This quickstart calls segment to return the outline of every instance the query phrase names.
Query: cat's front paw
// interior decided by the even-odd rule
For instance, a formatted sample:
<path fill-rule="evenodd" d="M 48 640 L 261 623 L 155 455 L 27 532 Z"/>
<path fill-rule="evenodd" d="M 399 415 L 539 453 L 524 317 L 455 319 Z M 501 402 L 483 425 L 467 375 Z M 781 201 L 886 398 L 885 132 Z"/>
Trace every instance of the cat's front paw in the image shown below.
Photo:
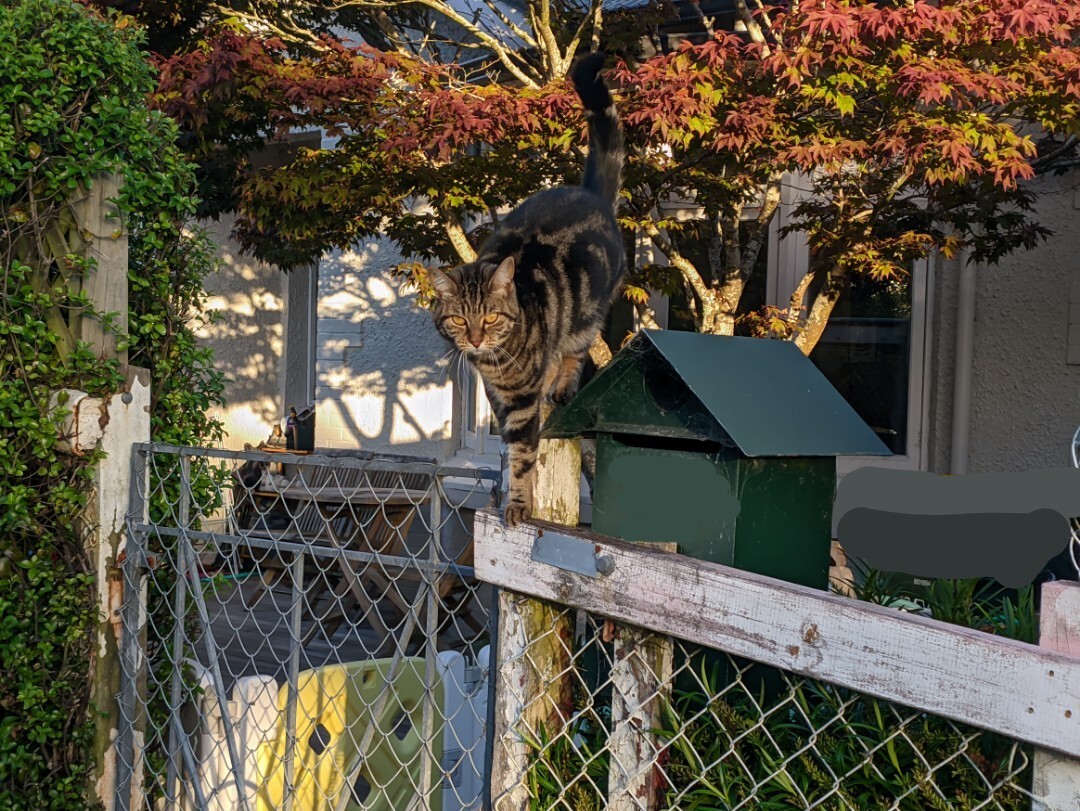
<path fill-rule="evenodd" d="M 512 502 L 505 507 L 504 512 L 504 521 L 508 527 L 512 528 L 531 518 L 532 509 L 531 505 L 518 502 Z"/>
<path fill-rule="evenodd" d="M 561 386 L 557 386 L 550 391 L 548 396 L 552 403 L 559 406 L 565 406 L 576 395 L 578 388 L 578 383 L 575 381 L 567 385 Z"/>

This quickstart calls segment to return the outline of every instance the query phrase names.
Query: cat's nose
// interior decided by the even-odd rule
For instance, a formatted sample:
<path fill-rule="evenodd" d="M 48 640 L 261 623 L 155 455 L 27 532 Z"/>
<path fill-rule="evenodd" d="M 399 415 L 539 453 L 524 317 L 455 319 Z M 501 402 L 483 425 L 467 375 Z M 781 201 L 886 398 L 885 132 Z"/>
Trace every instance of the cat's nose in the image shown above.
<path fill-rule="evenodd" d="M 469 341 L 474 347 L 479 348 L 483 341 L 483 336 L 481 335 L 475 336 L 470 334 Z"/>

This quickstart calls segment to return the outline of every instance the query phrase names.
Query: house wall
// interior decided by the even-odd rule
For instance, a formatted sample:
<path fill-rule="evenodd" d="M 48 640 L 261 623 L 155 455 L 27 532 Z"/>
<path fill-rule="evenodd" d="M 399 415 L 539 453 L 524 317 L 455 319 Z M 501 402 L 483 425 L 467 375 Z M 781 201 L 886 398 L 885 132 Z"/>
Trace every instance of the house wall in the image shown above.
<path fill-rule="evenodd" d="M 256 445 L 268 437 L 274 423 L 280 421 L 284 413 L 287 277 L 276 268 L 241 255 L 229 238 L 233 220 L 223 216 L 219 221 L 201 223 L 218 246 L 222 269 L 206 279 L 205 286 L 209 294 L 208 307 L 219 312 L 219 320 L 200 329 L 199 337 L 214 350 L 217 368 L 230 378 L 225 392 L 226 406 L 210 412 L 224 422 L 227 435 L 224 446 L 239 449 L 246 442 Z"/>
<path fill-rule="evenodd" d="M 1063 176 L 1038 179 L 1034 185 L 1040 196 L 1037 208 L 1039 221 L 1055 233 L 1043 246 L 1008 257 L 997 266 L 977 268 L 970 441 L 968 472 L 1006 472 L 1068 465 L 1070 441 L 1080 421 L 1080 364 L 1080 346 L 1080 196 L 1077 191 L 1080 170 Z M 934 306 L 929 451 L 931 471 L 947 472 L 950 466 L 958 272 L 958 262 L 941 260 L 937 268 Z"/>
<path fill-rule="evenodd" d="M 316 445 L 329 448 L 353 448 L 445 459 L 458 447 L 454 439 L 454 397 L 446 357 L 448 348 L 433 328 L 430 315 L 416 304 L 415 295 L 401 290 L 401 283 L 388 273 L 402 258 L 390 242 L 378 239 L 346 252 L 326 256 L 319 267 L 316 379 L 317 397 Z"/>

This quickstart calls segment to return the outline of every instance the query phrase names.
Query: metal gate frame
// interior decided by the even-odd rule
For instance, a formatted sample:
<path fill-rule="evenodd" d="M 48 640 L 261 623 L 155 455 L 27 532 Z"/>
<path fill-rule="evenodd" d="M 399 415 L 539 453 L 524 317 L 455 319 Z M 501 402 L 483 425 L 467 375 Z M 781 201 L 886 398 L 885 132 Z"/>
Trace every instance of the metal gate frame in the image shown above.
<path fill-rule="evenodd" d="M 406 661 L 409 640 L 420 631 L 424 683 L 418 796 L 433 799 L 441 789 L 433 785 L 433 744 L 441 722 L 447 728 L 452 720 L 440 716 L 435 697 L 442 602 L 438 586 L 449 575 L 478 588 L 472 567 L 448 558 L 442 532 L 452 518 L 466 528 L 465 512 L 497 502 L 501 472 L 440 466 L 428 461 L 316 454 L 304 455 L 181 447 L 156 443 L 134 445 L 126 547 L 119 562 L 123 576 L 120 706 L 121 720 L 117 743 L 116 809 L 131 811 L 147 807 L 147 792 L 162 796 L 165 810 L 215 811 L 215 798 L 205 796 L 198 778 L 199 764 L 180 713 L 193 694 L 180 670 L 186 652 L 200 646 L 221 720 L 238 808 L 251 811 L 240 771 L 242 752 L 230 712 L 225 677 L 235 677 L 214 631 L 215 610 L 224 610 L 216 584 L 208 590 L 200 571 L 200 558 L 208 548 L 231 551 L 234 560 L 240 551 L 258 549 L 293 557 L 286 567 L 291 589 L 286 612 L 288 649 L 286 672 L 284 808 L 290 809 L 297 785 L 297 728 L 304 617 L 310 587 L 305 566 L 314 566 L 324 591 L 330 585 L 326 567 L 399 573 L 390 579 L 402 602 L 400 580 L 406 571 L 420 579 L 393 646 L 383 689 L 373 705 L 363 705 L 374 721 L 382 716 Z M 424 510 L 413 507 L 421 524 L 422 554 L 393 555 L 317 543 L 313 537 L 277 537 L 233 524 L 237 494 L 257 492 L 234 475 L 241 465 L 270 466 L 295 465 L 298 481 L 311 491 L 313 505 L 321 487 L 342 491 L 346 477 L 360 493 L 416 493 L 402 486 L 379 489 L 371 484 L 376 473 L 399 485 L 413 474 L 431 477 Z M 336 811 L 355 801 L 352 776 L 362 768 L 379 726 L 369 722 L 356 746 L 358 762 L 336 798 Z M 366 530 L 350 504 L 347 515 L 322 515 L 325 530 L 334 520 L 352 520 L 366 540 Z M 211 507 L 224 507 L 225 532 L 206 529 Z M 300 470 L 322 471 L 328 484 L 308 485 Z M 168 686 L 156 679 L 155 667 L 165 661 L 172 665 Z M 173 623 L 163 638 L 154 623 L 163 610 Z M 286 507 L 290 527 L 299 527 L 307 518 Z M 164 745 L 165 765 L 155 774 L 148 755 L 160 759 Z M 491 749 L 473 765 L 486 773 Z M 407 537 L 397 526 L 397 543 L 408 550 Z M 167 729 L 157 720 L 164 700 Z M 370 509 L 387 516 L 386 501 Z M 172 576 L 171 582 L 157 577 L 163 566 Z M 193 618 L 199 633 L 192 635 L 186 624 Z M 362 641 L 358 625 L 348 627 Z M 242 583 L 228 596 L 244 593 Z M 428 800 L 411 807 L 428 808 Z M 481 719 L 490 732 L 489 718 Z"/>

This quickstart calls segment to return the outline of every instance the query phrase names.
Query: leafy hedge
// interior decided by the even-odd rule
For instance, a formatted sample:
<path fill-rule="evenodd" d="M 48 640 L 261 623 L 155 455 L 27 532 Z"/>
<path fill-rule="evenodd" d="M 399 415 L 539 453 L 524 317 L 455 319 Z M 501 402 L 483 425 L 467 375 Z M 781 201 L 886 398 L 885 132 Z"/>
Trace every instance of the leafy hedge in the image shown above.
<path fill-rule="evenodd" d="M 67 811 L 94 807 L 89 785 L 93 770 L 88 682 L 94 616 L 92 583 L 80 521 L 96 456 L 72 457 L 57 448 L 59 415 L 48 413 L 51 393 L 73 387 L 99 396 L 115 390 L 120 378 L 116 362 L 101 360 L 74 338 L 71 324 L 79 318 L 104 317 L 76 289 L 87 262 L 75 248 L 81 238 L 72 220 L 72 205 L 101 174 L 120 172 L 125 180 L 119 202 L 130 238 L 128 335 L 120 337 L 132 364 L 150 369 L 152 382 L 152 433 L 157 440 L 192 444 L 216 440 L 222 429 L 205 412 L 222 398 L 223 381 L 194 335 L 203 301 L 202 280 L 214 267 L 212 246 L 203 236 L 183 230 L 195 210 L 193 171 L 177 149 L 175 124 L 144 105 L 156 81 L 140 49 L 141 33 L 125 18 L 96 16 L 70 0 L 6 0 L 0 12 L 0 675 L 0 809 Z"/>

